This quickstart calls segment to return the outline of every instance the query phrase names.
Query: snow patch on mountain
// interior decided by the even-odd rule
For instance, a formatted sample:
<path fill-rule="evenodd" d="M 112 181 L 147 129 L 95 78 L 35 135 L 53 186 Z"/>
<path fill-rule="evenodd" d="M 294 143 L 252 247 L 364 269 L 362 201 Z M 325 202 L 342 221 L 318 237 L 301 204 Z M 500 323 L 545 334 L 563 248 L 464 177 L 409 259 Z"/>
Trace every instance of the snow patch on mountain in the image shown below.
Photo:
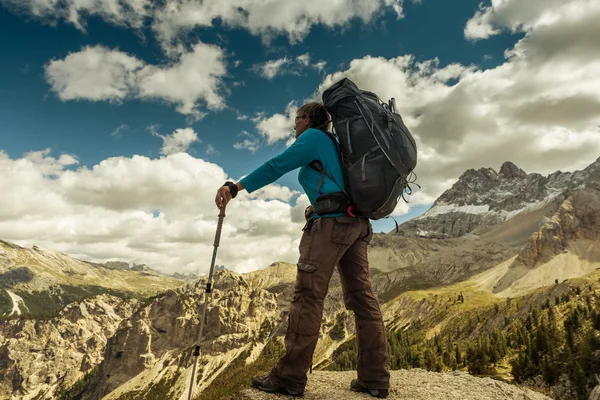
<path fill-rule="evenodd" d="M 19 307 L 20 303 L 23 307 L 23 308 L 28 310 L 22 298 L 19 296 L 7 290 L 6 291 L 11 298 L 11 299 L 13 303 L 13 307 L 11 312 L 9 316 L 17 315 L 21 316 L 21 311 Z"/>
<path fill-rule="evenodd" d="M 450 213 L 463 213 L 479 215 L 491 214 L 502 217 L 508 220 L 522 213 L 533 211 L 543 208 L 554 200 L 558 196 L 563 192 L 557 192 L 538 202 L 528 203 L 523 207 L 519 209 L 511 211 L 501 210 L 490 210 L 490 206 L 486 204 L 478 205 L 471 205 L 441 204 L 436 205 L 423 214 L 415 218 L 416 220 L 423 219 Z"/>
<path fill-rule="evenodd" d="M 436 205 L 420 216 L 414 219 L 422 219 L 438 215 L 445 214 L 453 212 L 459 212 L 473 214 L 484 214 L 489 212 L 489 205 L 467 205 L 461 206 L 453 204 L 440 204 Z"/>

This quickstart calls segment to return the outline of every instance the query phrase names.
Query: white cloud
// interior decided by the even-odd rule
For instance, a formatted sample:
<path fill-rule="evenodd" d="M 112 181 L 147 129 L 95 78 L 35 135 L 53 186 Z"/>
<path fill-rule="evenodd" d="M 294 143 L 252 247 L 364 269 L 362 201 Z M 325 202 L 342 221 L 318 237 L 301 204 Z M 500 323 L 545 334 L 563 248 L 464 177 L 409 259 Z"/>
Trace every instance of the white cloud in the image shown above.
<path fill-rule="evenodd" d="M 296 198 L 296 202 L 294 206 L 291 211 L 291 218 L 292 222 L 305 224 L 305 212 L 306 208 L 311 204 L 306 194 L 301 194 Z"/>
<path fill-rule="evenodd" d="M 126 124 L 122 124 L 114 130 L 111 134 L 111 136 L 115 137 L 119 137 L 121 136 L 120 133 L 124 130 L 128 129 L 130 127 Z"/>
<path fill-rule="evenodd" d="M 143 62 L 125 53 L 118 51 L 113 51 L 103 46 L 85 47 L 81 51 L 67 55 L 63 60 L 53 60 L 46 65 L 46 77 L 53 89 L 63 101 L 79 99 L 85 99 L 93 101 L 107 101 L 117 102 L 122 100 L 134 90 L 136 83 L 136 72 L 143 66 Z"/>
<path fill-rule="evenodd" d="M 248 120 L 249 118 L 249 116 L 244 114 L 237 110 L 236 111 L 236 115 L 237 113 L 236 119 L 242 121 Z"/>
<path fill-rule="evenodd" d="M 138 80 L 139 94 L 140 98 L 154 98 L 163 99 L 178 105 L 177 111 L 183 114 L 192 115 L 199 113 L 197 109 L 197 100 L 203 100 L 209 109 L 218 110 L 224 107 L 223 98 L 219 92 L 221 80 L 226 74 L 223 50 L 215 46 L 201 43 L 196 43 L 190 52 L 181 55 L 177 64 L 166 66 L 147 65 L 139 71 Z"/>
<path fill-rule="evenodd" d="M 491 23 L 492 17 L 493 19 L 492 13 L 488 12 L 487 8 L 480 8 L 472 18 L 468 20 L 464 30 L 464 34 L 466 38 L 475 40 L 489 37 L 500 33 L 500 31 L 494 28 Z"/>
<path fill-rule="evenodd" d="M 370 23 L 382 13 L 393 10 L 399 18 L 403 16 L 403 0 L 342 0 L 327 2 L 319 0 L 306 0 L 302 3 L 285 0 L 273 0 L 266 2 L 262 0 L 209 0 L 200 2 L 195 0 L 166 0 L 162 2 L 154 2 L 150 0 L 20 0 L 0 0 L 0 3 L 17 12 L 28 14 L 43 21 L 55 22 L 61 20 L 74 25 L 77 29 L 85 30 L 87 18 L 100 18 L 111 24 L 135 29 L 140 33 L 145 26 L 150 26 L 168 55 L 177 55 L 181 50 L 181 38 L 197 27 L 210 27 L 217 21 L 225 26 L 232 28 L 243 28 L 267 42 L 279 35 L 287 35 L 291 43 L 301 41 L 309 33 L 313 26 L 340 27 L 347 25 L 356 18 L 366 24 Z"/>
<path fill-rule="evenodd" d="M 312 66 L 319 71 L 319 72 L 323 70 L 327 63 L 326 61 L 319 61 Z"/>
<path fill-rule="evenodd" d="M 387 6 L 391 6 L 397 14 L 397 18 L 400 19 L 404 17 L 403 6 L 403 1 L 405 0 L 385 0 L 386 7 Z M 422 0 L 413 1 L 413 2 L 417 3 L 421 1 Z"/>
<path fill-rule="evenodd" d="M 234 143 L 233 147 L 237 150 L 246 149 L 254 153 L 259 149 L 259 141 L 256 139 L 244 139 L 242 142 L 238 142 Z"/>
<path fill-rule="evenodd" d="M 253 198 L 266 201 L 271 200 L 279 200 L 286 203 L 290 202 L 293 197 L 299 195 L 300 192 L 290 190 L 288 187 L 277 185 L 279 184 L 271 184 L 257 190 L 248 196 Z"/>
<path fill-rule="evenodd" d="M 139 29 L 143 26 L 145 19 L 151 15 L 153 5 L 151 0 L 129 0 L 125 2 L 116 0 L 0 0 L 4 5 L 19 12 L 27 13 L 39 19 L 48 19 L 53 22 L 57 20 L 62 19 L 72 24 L 78 29 L 85 31 L 87 18 L 98 17 L 111 24 Z"/>
<path fill-rule="evenodd" d="M 177 62 L 167 65 L 149 65 L 138 59 L 120 51 L 109 49 L 103 46 L 85 47 L 81 51 L 69 54 L 62 60 L 52 60 L 45 67 L 47 80 L 62 101 L 82 99 L 94 101 L 103 101 L 120 102 L 129 98 L 158 99 L 177 105 L 177 112 L 200 119 L 205 114 L 199 109 L 202 101 L 208 109 L 215 110 L 224 108 L 224 101 L 220 91 L 222 80 L 226 73 L 223 50 L 218 47 L 197 42 L 191 51 L 181 54 Z"/>
<path fill-rule="evenodd" d="M 191 0 L 169 0 L 166 5 L 156 11 L 153 26 L 157 35 L 166 46 L 176 42 L 178 37 L 200 26 L 211 26 L 218 18 L 225 26 L 246 28 L 251 34 L 261 36 L 264 41 L 269 41 L 276 35 L 286 34 L 291 42 L 301 41 L 310 31 L 313 25 L 322 25 L 330 27 L 344 26 L 357 17 L 364 23 L 371 23 L 376 16 L 390 8 L 400 15 L 402 11 L 402 0 L 379 0 L 365 1 L 343 0 L 332 2 L 325 2 L 318 0 L 307 0 L 301 3 L 284 0 L 275 0 L 267 2 L 260 0 L 247 0 L 235 2 L 228 0 L 198 2 Z"/>
<path fill-rule="evenodd" d="M 162 135 L 155 131 L 152 131 L 152 135 L 160 137 L 163 141 L 163 145 L 161 149 L 161 155 L 169 155 L 187 151 L 190 145 L 196 142 L 200 142 L 197 133 L 191 128 L 176 129 L 171 135 Z"/>
<path fill-rule="evenodd" d="M 216 155 L 221 154 L 211 145 L 209 143 L 206 147 L 205 152 L 207 155 Z"/>
<path fill-rule="evenodd" d="M 480 5 L 480 9 L 476 13 L 467 23 L 464 32 L 466 37 L 470 39 L 484 39 L 500 33 L 504 28 L 514 32 L 521 31 L 525 32 L 557 23 L 559 19 L 566 17 L 565 12 L 571 7 L 585 12 L 594 8 L 597 4 L 597 0 L 530 0 L 526 1 L 514 0 L 493 0 L 489 6 Z"/>
<path fill-rule="evenodd" d="M 258 64 L 253 67 L 254 71 L 263 77 L 267 79 L 272 79 L 281 71 L 283 67 L 290 64 L 292 62 L 286 57 L 279 59 L 275 60 L 271 60 L 261 64 Z"/>
<path fill-rule="evenodd" d="M 300 64 L 304 66 L 309 66 L 310 64 L 310 57 L 309 53 L 306 53 L 296 57 L 296 61 Z"/>
<path fill-rule="evenodd" d="M 286 74 L 301 75 L 303 69 L 308 68 L 313 68 L 320 72 L 324 69 L 326 62 L 322 60 L 314 64 L 311 64 L 311 58 L 309 53 L 305 53 L 292 59 L 285 57 L 278 59 L 267 61 L 263 63 L 255 64 L 252 68 L 254 72 L 267 79 L 272 79 L 276 76 Z"/>
<path fill-rule="evenodd" d="M 48 149 L 13 159 L 0 150 L 0 190 L 7 195 L 0 197 L 0 238 L 26 246 L 36 245 L 61 251 L 90 261 L 122 260 L 132 263 L 146 263 L 165 272 L 207 272 L 212 254 L 218 211 L 214 203 L 214 196 L 219 186 L 229 178 L 221 167 L 181 152 L 155 159 L 140 156 L 109 158 L 90 168 L 83 166 L 76 169 L 68 169 L 76 160 L 75 156 L 62 155 L 58 158 L 52 157 Z M 252 198 L 244 190 L 228 205 L 217 262 L 237 271 L 262 268 L 277 260 L 297 262 L 297 247 L 303 223 L 292 219 L 293 207 L 286 203 L 295 193 L 286 188 L 274 185 Z"/>
<path fill-rule="evenodd" d="M 267 139 L 267 144 L 273 144 L 279 141 L 289 139 L 294 137 L 294 132 L 293 130 L 295 114 L 298 107 L 294 101 L 287 104 L 285 114 L 276 114 L 266 118 L 264 115 L 259 115 L 253 120 L 256 124 L 256 128 L 261 135 Z"/>

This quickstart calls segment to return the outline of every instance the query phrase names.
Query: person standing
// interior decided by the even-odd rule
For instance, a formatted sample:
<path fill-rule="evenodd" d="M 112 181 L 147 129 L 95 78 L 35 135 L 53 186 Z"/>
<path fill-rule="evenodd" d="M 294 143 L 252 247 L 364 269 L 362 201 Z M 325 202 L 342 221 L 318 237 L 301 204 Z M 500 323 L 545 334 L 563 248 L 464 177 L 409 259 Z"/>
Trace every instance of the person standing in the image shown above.
<path fill-rule="evenodd" d="M 305 390 L 307 375 L 317 343 L 321 324 L 324 302 L 334 267 L 338 268 L 343 288 L 345 306 L 355 314 L 358 345 L 357 378 L 351 382 L 351 390 L 366 393 L 378 398 L 387 398 L 390 385 L 389 362 L 385 327 L 377 298 L 374 294 L 370 280 L 367 247 L 373 235 L 372 227 L 368 218 L 350 215 L 344 210 L 318 215 L 313 208 L 317 199 L 322 194 L 337 193 L 345 189 L 341 162 L 336 145 L 326 133 L 330 124 L 328 114 L 322 103 L 307 103 L 297 111 L 294 128 L 296 141 L 282 153 L 270 160 L 236 183 L 228 181 L 217 191 L 215 202 L 218 208 L 222 208 L 243 189 L 250 193 L 275 181 L 286 173 L 299 168 L 298 181 L 305 191 L 311 204 L 305 212 L 306 222 L 299 247 L 300 256 L 297 265 L 297 275 L 285 339 L 286 352 L 267 375 L 252 377 L 252 385 L 262 391 L 301 397 Z M 320 161 L 328 176 L 317 171 L 309 165 L 314 160 Z"/>

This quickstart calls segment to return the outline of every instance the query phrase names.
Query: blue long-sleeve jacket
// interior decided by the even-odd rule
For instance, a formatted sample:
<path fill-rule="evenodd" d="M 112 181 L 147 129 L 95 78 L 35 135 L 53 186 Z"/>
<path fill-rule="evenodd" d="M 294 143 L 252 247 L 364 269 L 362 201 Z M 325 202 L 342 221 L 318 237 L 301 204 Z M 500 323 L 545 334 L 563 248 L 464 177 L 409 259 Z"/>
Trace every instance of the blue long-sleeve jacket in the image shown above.
<path fill-rule="evenodd" d="M 282 153 L 263 164 L 240 181 L 246 190 L 250 193 L 275 181 L 288 172 L 300 168 L 297 179 L 309 198 L 310 203 L 314 205 L 315 201 L 319 195 L 318 184 L 322 174 L 307 165 L 314 160 L 319 160 L 327 172 L 334 178 L 335 183 L 326 175 L 321 186 L 321 195 L 345 190 L 341 161 L 335 144 L 327 134 L 314 128 L 309 128 L 298 137 L 293 144 Z M 337 216 L 345 214 L 331 214 L 330 217 Z"/>

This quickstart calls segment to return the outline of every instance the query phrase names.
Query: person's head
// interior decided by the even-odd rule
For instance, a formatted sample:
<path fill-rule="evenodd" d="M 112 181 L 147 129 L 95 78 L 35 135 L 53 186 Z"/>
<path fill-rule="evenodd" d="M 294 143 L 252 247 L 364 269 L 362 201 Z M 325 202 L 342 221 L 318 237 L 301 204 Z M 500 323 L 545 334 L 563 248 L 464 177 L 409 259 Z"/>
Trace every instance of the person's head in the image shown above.
<path fill-rule="evenodd" d="M 314 128 L 322 130 L 329 130 L 330 122 L 330 117 L 325 108 L 321 103 L 313 102 L 304 105 L 297 110 L 294 128 L 297 138 L 305 131 L 310 128 Z"/>

